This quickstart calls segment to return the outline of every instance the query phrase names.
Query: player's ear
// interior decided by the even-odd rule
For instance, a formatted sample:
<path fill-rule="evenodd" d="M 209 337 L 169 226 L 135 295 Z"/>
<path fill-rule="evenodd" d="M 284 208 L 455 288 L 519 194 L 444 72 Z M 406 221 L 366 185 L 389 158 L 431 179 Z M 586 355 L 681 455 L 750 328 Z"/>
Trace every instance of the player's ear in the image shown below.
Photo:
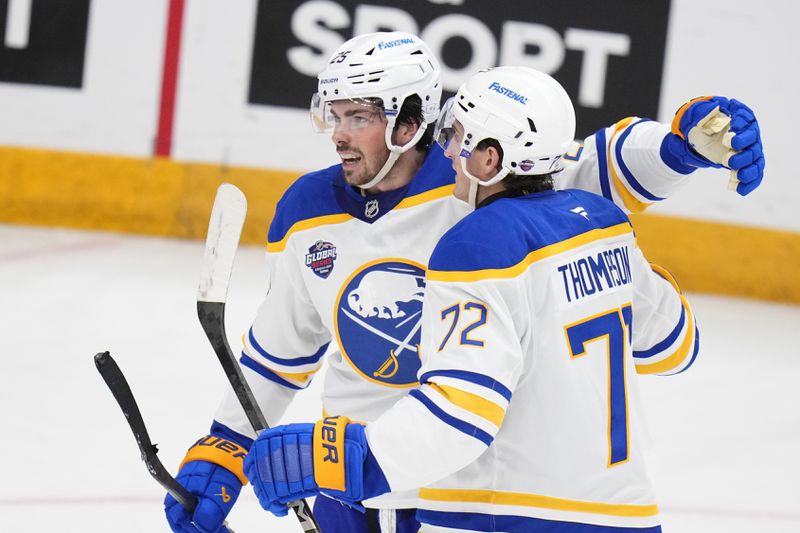
<path fill-rule="evenodd" d="M 491 167 L 492 172 L 494 173 L 501 168 L 501 156 L 498 150 L 495 146 L 490 146 L 486 149 L 487 155 L 486 163 L 487 167 Z"/>
<path fill-rule="evenodd" d="M 501 161 L 501 157 L 499 151 L 493 146 L 489 146 L 482 149 L 476 149 L 473 153 L 472 159 L 475 159 L 478 165 L 478 174 L 475 175 L 484 180 L 494 177 L 497 173 L 500 167 Z"/>
<path fill-rule="evenodd" d="M 399 122 L 395 124 L 394 135 L 394 145 L 403 146 L 413 139 L 420 126 L 418 122 Z"/>

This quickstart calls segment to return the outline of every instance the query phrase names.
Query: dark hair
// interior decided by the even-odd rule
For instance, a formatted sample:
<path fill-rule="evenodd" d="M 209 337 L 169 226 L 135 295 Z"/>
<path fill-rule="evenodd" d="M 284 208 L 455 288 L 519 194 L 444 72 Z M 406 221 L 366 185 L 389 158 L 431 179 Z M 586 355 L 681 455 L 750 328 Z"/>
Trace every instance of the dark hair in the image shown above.
<path fill-rule="evenodd" d="M 406 98 L 397 116 L 395 128 L 397 128 L 397 124 L 414 124 L 419 125 L 423 123 L 422 104 L 421 98 L 415 94 Z M 420 152 L 426 152 L 429 148 L 433 140 L 435 124 L 428 124 L 425 131 L 418 142 L 415 146 L 416 150 Z"/>
<path fill-rule="evenodd" d="M 538 175 L 524 175 L 520 176 L 510 173 L 503 181 L 508 191 L 518 191 L 523 195 L 550 190 L 554 189 L 553 173 Z"/>
<path fill-rule="evenodd" d="M 423 120 L 421 98 L 415 94 L 406 98 L 398 113 L 395 123 L 394 131 L 396 131 L 399 124 L 413 124 L 420 125 Z M 427 152 L 432 142 L 435 128 L 435 124 L 428 124 L 425 131 L 415 146 L 416 150 L 420 152 Z M 385 111 L 386 107 L 382 99 L 369 97 L 361 99 L 362 101 L 379 108 Z"/>
<path fill-rule="evenodd" d="M 517 192 L 522 195 L 550 190 L 554 190 L 553 173 L 538 175 L 517 175 L 511 171 L 502 181 L 507 191 Z M 502 161 L 504 153 L 499 141 L 493 138 L 486 138 L 477 143 L 476 150 L 484 150 L 490 147 L 495 148 L 498 152 L 500 157 L 496 167 L 498 171 L 502 168 Z"/>

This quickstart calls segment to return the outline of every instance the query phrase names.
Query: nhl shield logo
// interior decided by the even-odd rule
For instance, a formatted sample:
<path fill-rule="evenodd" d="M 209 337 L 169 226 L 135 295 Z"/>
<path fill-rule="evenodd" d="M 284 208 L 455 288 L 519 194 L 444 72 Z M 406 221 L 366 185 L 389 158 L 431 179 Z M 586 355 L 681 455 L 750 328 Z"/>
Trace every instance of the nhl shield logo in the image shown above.
<path fill-rule="evenodd" d="M 367 218 L 373 218 L 378 215 L 379 211 L 379 204 L 378 200 L 371 200 L 365 203 L 365 211 L 364 213 Z"/>
<path fill-rule="evenodd" d="M 333 269 L 336 256 L 336 246 L 329 242 L 320 240 L 310 247 L 309 246 L 308 252 L 305 256 L 305 265 L 309 268 L 318 276 L 325 279 L 329 276 Z"/>
<path fill-rule="evenodd" d="M 410 387 L 418 384 L 417 373 L 421 365 L 419 351 L 421 332 L 422 307 L 425 285 L 425 271 L 422 265 L 402 259 L 387 259 L 365 264 L 355 271 L 345 283 L 336 302 L 335 319 L 335 331 L 345 359 L 366 379 L 389 387 Z"/>

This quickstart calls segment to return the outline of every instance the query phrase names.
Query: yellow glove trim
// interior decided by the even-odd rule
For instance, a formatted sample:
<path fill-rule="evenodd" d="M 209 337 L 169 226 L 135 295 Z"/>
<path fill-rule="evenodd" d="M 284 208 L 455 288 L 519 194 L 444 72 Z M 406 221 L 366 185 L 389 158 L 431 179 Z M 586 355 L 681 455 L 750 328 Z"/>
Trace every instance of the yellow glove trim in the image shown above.
<path fill-rule="evenodd" d="M 350 423 L 350 419 L 346 417 L 327 417 L 315 423 L 313 439 L 314 474 L 316 482 L 320 488 L 345 491 L 345 469 L 344 442 L 346 426 Z"/>
<path fill-rule="evenodd" d="M 684 135 L 680 129 L 680 122 L 682 117 L 685 112 L 690 106 L 696 102 L 706 100 L 710 100 L 713 96 L 703 96 L 701 97 L 696 97 L 685 103 L 677 110 L 671 124 L 671 132 L 678 136 L 682 139 L 686 140 Z"/>
<path fill-rule="evenodd" d="M 245 485 L 249 482 L 243 471 L 243 463 L 244 459 L 247 454 L 247 450 L 234 442 L 213 435 L 209 435 L 198 440 L 188 451 L 180 466 L 181 468 L 186 464 L 192 461 L 201 460 L 213 463 L 222 467 L 232 472 Z"/>

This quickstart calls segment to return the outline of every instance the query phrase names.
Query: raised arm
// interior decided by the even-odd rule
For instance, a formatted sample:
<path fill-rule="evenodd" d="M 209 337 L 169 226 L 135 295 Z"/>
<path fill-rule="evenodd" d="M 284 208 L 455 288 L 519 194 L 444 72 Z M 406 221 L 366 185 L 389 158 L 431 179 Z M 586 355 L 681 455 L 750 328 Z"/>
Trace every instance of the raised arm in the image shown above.
<path fill-rule="evenodd" d="M 581 144 L 575 143 L 565 158 L 565 169 L 555 180 L 558 189 L 577 188 L 601 194 L 629 213 L 641 212 L 654 203 L 668 199 L 689 182 L 696 168 L 728 168 L 732 174 L 731 181 L 740 195 L 750 194 L 762 181 L 764 170 L 764 159 L 758 122 L 750 109 L 738 101 L 716 96 L 693 99 L 679 109 L 670 126 L 640 117 L 628 117 L 611 126 L 598 130 Z"/>

